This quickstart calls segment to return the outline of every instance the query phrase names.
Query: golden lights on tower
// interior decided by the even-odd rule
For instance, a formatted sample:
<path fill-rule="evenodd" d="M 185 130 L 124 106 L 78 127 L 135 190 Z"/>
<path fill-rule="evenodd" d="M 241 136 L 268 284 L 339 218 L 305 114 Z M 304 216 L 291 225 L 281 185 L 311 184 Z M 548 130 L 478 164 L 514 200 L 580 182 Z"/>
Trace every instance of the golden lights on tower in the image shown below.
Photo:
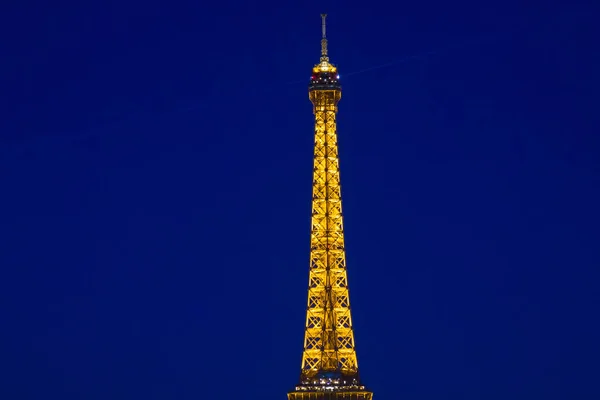
<path fill-rule="evenodd" d="M 370 400 L 373 394 L 360 383 L 350 307 L 343 228 L 339 163 L 336 124 L 337 105 L 342 96 L 337 68 L 329 62 L 326 33 L 325 14 L 322 15 L 321 59 L 313 68 L 309 86 L 309 97 L 312 103 L 315 117 L 315 133 L 310 253 L 309 283 L 306 322 L 300 381 L 293 392 L 288 393 L 288 400 L 318 400 L 327 399 Z"/>

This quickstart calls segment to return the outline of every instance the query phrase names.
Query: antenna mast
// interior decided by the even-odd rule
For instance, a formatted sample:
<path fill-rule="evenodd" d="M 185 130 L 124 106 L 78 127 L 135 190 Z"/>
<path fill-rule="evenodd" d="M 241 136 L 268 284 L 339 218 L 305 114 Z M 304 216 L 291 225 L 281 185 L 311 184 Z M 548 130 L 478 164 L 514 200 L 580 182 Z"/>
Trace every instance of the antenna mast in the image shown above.
<path fill-rule="evenodd" d="M 321 14 L 322 22 L 322 30 L 321 51 L 321 59 L 322 63 L 323 61 L 327 62 L 329 60 L 328 57 L 327 47 L 326 30 L 326 18 L 327 14 Z"/>

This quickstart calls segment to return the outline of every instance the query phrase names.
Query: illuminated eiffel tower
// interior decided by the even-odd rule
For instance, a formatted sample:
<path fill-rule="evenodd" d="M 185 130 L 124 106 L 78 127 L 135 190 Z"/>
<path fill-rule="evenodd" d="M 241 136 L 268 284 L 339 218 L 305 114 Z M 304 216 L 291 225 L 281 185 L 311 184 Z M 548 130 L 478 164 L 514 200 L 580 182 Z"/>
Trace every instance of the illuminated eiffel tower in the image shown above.
<path fill-rule="evenodd" d="M 288 394 L 288 400 L 372 400 L 372 393 L 363 386 L 359 378 L 350 308 L 343 232 L 339 164 L 336 127 L 337 106 L 342 94 L 337 68 L 329 62 L 325 22 L 326 14 L 322 14 L 321 61 L 314 66 L 309 86 L 309 97 L 312 103 L 315 117 L 315 136 L 309 285 L 305 335 L 300 380 L 293 391 Z"/>

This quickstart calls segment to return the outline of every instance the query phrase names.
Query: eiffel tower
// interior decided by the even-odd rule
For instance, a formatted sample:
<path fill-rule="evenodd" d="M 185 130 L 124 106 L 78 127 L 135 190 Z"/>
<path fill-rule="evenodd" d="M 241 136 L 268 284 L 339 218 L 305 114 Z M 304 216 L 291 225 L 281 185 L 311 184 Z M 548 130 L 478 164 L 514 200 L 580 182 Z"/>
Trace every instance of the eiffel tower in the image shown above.
<path fill-rule="evenodd" d="M 329 62 L 326 34 L 326 15 L 322 13 L 321 59 L 313 68 L 309 86 L 309 97 L 312 103 L 315 117 L 315 136 L 313 182 L 309 284 L 305 334 L 300 379 L 294 390 L 288 393 L 288 400 L 371 400 L 373 394 L 364 387 L 359 377 L 350 307 L 343 231 L 339 163 L 336 126 L 336 116 L 341 95 L 341 88 L 337 67 Z"/>

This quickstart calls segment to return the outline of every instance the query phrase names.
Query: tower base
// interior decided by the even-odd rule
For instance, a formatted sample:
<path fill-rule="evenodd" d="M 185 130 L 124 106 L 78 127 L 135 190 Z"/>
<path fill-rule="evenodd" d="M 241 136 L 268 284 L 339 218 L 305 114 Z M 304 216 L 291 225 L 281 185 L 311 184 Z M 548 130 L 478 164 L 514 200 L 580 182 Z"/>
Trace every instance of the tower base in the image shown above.
<path fill-rule="evenodd" d="M 296 391 L 288 393 L 288 400 L 372 400 L 373 393 L 368 391 Z"/>

